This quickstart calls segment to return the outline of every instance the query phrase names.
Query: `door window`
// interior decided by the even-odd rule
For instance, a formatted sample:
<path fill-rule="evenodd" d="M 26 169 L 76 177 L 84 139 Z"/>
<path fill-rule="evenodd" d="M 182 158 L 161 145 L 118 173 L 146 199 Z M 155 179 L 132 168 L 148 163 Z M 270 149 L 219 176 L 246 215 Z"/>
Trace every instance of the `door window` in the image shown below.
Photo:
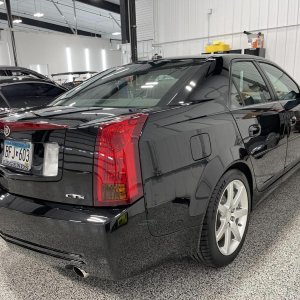
<path fill-rule="evenodd" d="M 9 108 L 7 104 L 1 95 L 0 96 L 0 113 L 1 113 L 7 109 Z"/>
<path fill-rule="evenodd" d="M 232 78 L 233 82 L 238 89 L 240 96 L 240 101 L 234 101 L 233 106 L 237 106 L 238 102 L 242 106 L 252 105 L 257 104 L 268 102 L 272 99 L 269 91 L 264 80 L 260 74 L 258 70 L 252 62 L 243 62 L 237 62 L 233 63 L 231 73 L 232 71 Z"/>
<path fill-rule="evenodd" d="M 242 103 L 241 97 L 234 83 L 232 83 L 231 90 L 231 104 L 233 108 L 238 108 L 242 106 L 243 106 L 243 101 Z"/>
<path fill-rule="evenodd" d="M 260 65 L 265 72 L 271 83 L 279 100 L 292 100 L 298 98 L 299 98 L 299 89 L 297 85 L 291 78 L 278 68 L 272 65 L 265 63 L 261 63 Z"/>

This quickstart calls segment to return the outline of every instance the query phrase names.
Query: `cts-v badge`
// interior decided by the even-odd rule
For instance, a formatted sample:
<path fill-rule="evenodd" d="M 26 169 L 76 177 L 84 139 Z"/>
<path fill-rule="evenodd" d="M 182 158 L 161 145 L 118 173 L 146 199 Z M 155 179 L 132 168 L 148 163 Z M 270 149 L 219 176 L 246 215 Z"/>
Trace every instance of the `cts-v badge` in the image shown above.
<path fill-rule="evenodd" d="M 66 198 L 75 199 L 83 200 L 86 198 L 82 195 L 72 194 L 66 194 L 66 196 L 65 194 Z"/>

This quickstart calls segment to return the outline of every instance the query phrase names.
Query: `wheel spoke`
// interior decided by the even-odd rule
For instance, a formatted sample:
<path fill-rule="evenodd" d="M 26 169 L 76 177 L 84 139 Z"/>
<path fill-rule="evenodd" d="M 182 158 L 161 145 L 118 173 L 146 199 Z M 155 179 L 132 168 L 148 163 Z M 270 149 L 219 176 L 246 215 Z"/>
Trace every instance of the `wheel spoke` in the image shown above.
<path fill-rule="evenodd" d="M 248 210 L 246 209 L 238 209 L 234 212 L 234 216 L 237 220 L 238 219 L 248 214 Z"/>
<path fill-rule="evenodd" d="M 231 226 L 231 230 L 234 236 L 235 240 L 237 240 L 239 243 L 241 240 L 241 238 L 240 233 L 238 227 L 234 222 Z"/>
<path fill-rule="evenodd" d="M 226 204 L 229 208 L 230 207 L 233 200 L 234 193 L 233 188 L 233 182 L 232 182 L 228 185 L 227 190 L 227 200 Z"/>
<path fill-rule="evenodd" d="M 216 239 L 218 243 L 223 236 L 225 234 L 226 228 L 227 223 L 226 220 L 221 220 L 221 224 L 216 234 Z"/>
<path fill-rule="evenodd" d="M 245 188 L 243 187 L 245 186 L 240 186 L 236 195 L 232 202 L 231 208 L 234 208 L 238 207 L 239 203 L 240 203 L 243 196 L 244 196 L 244 192 L 246 192 Z"/>
<path fill-rule="evenodd" d="M 225 217 L 227 212 L 227 208 L 223 205 L 220 204 L 218 207 L 218 210 L 222 217 L 223 215 Z"/>
<path fill-rule="evenodd" d="M 231 243 L 231 228 L 228 226 L 225 231 L 225 235 L 224 248 L 226 254 L 230 253 L 229 252 L 230 247 Z"/>

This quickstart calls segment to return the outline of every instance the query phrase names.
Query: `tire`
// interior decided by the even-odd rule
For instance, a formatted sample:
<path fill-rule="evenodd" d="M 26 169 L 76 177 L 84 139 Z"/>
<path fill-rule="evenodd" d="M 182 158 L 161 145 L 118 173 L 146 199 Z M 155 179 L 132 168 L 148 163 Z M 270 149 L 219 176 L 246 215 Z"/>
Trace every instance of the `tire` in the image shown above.
<path fill-rule="evenodd" d="M 225 266 L 231 263 L 236 257 L 240 251 L 245 240 L 249 222 L 249 215 L 251 208 L 251 195 L 247 178 L 242 172 L 236 169 L 232 169 L 223 175 L 215 188 L 209 203 L 203 223 L 199 247 L 198 252 L 194 258 L 208 266 L 217 268 Z M 234 208 L 239 200 L 238 197 L 240 197 L 240 202 L 236 208 Z M 234 199 L 231 201 L 228 199 Z"/>

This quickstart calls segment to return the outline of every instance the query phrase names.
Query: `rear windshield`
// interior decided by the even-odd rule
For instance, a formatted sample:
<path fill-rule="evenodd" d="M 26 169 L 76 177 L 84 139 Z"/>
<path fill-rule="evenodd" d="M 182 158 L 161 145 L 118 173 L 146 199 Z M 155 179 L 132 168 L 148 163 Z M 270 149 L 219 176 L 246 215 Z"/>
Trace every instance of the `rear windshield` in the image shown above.
<path fill-rule="evenodd" d="M 150 107 L 157 106 L 164 96 L 168 96 L 168 93 L 179 86 L 181 81 L 194 73 L 202 62 L 195 63 L 195 61 L 187 60 L 188 61 L 154 63 L 134 64 L 109 70 L 94 77 L 73 90 L 66 93 L 55 101 L 52 106 L 94 107 L 131 107 L 135 108 L 142 107 Z"/>

